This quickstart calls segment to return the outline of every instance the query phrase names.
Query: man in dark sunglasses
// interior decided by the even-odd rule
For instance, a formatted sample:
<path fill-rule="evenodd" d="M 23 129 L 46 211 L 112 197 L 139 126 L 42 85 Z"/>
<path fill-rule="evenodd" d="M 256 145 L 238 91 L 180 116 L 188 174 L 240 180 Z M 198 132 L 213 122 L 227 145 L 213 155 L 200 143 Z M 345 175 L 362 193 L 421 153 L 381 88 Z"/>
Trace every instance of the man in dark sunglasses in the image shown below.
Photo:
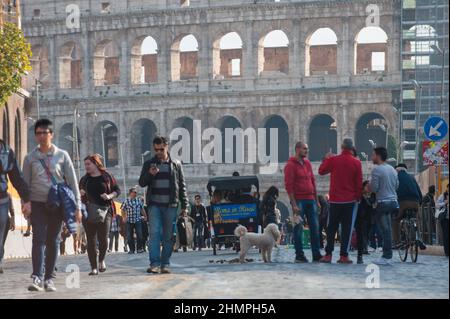
<path fill-rule="evenodd" d="M 148 219 L 150 240 L 149 254 L 150 266 L 147 271 L 149 273 L 170 273 L 169 266 L 174 244 L 172 240 L 174 229 L 174 225 L 177 215 L 179 205 L 182 213 L 187 212 L 188 206 L 188 200 L 184 175 L 181 162 L 175 159 L 171 159 L 169 152 L 169 144 L 165 137 L 158 136 L 153 139 L 153 150 L 156 156 L 144 163 L 139 181 L 140 187 L 147 187 L 146 198 L 148 209 L 149 221 Z M 162 242 L 162 252 L 161 249 L 161 240 Z"/>

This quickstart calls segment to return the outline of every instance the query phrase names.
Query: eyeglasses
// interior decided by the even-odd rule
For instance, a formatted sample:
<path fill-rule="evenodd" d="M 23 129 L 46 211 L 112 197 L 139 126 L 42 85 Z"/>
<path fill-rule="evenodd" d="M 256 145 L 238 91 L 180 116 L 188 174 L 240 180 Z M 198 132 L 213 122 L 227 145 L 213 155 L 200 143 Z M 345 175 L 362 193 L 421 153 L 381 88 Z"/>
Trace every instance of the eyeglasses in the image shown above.
<path fill-rule="evenodd" d="M 37 136 L 42 135 L 47 135 L 51 133 L 51 132 L 47 130 L 48 131 L 39 131 L 35 132 L 36 137 Z"/>

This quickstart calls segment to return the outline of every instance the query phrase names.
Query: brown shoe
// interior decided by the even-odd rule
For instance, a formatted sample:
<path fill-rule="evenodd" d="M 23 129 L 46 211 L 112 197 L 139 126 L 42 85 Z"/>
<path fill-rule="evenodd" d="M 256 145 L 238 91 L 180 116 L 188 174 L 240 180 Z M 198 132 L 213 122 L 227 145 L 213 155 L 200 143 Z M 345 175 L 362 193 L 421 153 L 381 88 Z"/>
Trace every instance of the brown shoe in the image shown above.
<path fill-rule="evenodd" d="M 161 274 L 170 274 L 171 272 L 169 268 L 170 267 L 165 266 L 163 267 L 161 267 Z"/>
<path fill-rule="evenodd" d="M 154 266 L 150 266 L 147 270 L 147 273 L 156 274 L 160 273 L 159 272 L 159 267 Z"/>

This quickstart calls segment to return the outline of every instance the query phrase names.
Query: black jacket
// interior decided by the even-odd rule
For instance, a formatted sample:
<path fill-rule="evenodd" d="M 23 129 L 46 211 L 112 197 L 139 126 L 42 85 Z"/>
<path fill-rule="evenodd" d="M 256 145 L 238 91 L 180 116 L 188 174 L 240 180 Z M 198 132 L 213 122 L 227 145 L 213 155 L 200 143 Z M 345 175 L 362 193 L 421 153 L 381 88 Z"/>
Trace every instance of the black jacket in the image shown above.
<path fill-rule="evenodd" d="M 181 162 L 177 160 L 169 159 L 170 167 L 170 195 L 169 204 L 172 206 L 176 206 L 181 205 L 181 209 L 187 209 L 189 205 L 184 175 Z M 139 180 L 139 185 L 142 187 L 147 187 L 146 198 L 147 203 L 151 202 L 150 201 L 151 195 L 151 188 L 153 180 L 153 176 L 148 172 L 152 164 L 156 164 L 160 162 L 155 156 L 153 158 L 145 162 L 143 166 Z"/>
<path fill-rule="evenodd" d="M 21 172 L 18 166 L 17 161 L 15 155 L 13 151 L 4 141 L 0 139 L 0 199 L 8 198 L 7 188 L 8 190 L 8 176 L 11 181 L 12 185 L 16 188 L 21 198 L 25 202 L 29 202 L 29 188 L 23 177 Z"/>
<path fill-rule="evenodd" d="M 419 186 L 416 181 L 414 177 L 409 174 L 406 170 L 402 170 L 398 172 L 399 186 L 397 190 L 398 201 L 404 201 L 408 200 L 411 201 L 415 201 L 421 204 L 422 198 L 422 194 Z"/>

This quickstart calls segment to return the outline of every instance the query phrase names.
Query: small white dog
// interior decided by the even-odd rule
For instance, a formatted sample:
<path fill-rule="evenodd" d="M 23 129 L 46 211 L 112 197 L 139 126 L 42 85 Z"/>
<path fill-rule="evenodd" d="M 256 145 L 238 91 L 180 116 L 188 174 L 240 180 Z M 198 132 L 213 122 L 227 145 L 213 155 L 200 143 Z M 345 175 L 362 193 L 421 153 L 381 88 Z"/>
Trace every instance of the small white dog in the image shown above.
<path fill-rule="evenodd" d="M 253 246 L 255 246 L 261 250 L 262 257 L 265 262 L 270 263 L 272 250 L 279 240 L 281 236 L 280 232 L 276 224 L 271 223 L 265 227 L 263 234 L 253 233 L 248 233 L 247 228 L 244 226 L 240 225 L 235 229 L 234 233 L 240 240 L 240 262 L 243 263 L 245 262 L 245 257 L 249 249 Z"/>

